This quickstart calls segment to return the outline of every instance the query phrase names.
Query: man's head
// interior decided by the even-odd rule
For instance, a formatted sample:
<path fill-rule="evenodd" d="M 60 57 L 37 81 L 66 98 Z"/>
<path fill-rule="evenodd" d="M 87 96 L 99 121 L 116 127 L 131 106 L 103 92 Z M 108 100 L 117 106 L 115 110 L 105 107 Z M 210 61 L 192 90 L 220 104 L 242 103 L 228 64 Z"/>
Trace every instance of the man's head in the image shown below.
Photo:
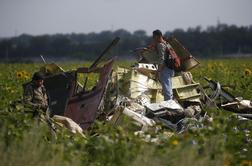
<path fill-rule="evenodd" d="M 44 79 L 44 78 L 43 74 L 39 72 L 35 72 L 33 75 L 32 80 L 35 84 L 35 85 L 39 87 L 43 85 Z"/>
<path fill-rule="evenodd" d="M 157 29 L 158 30 L 154 30 L 153 33 L 153 37 L 154 41 L 158 41 L 157 42 L 161 40 L 162 38 L 162 32 L 161 31 Z"/>

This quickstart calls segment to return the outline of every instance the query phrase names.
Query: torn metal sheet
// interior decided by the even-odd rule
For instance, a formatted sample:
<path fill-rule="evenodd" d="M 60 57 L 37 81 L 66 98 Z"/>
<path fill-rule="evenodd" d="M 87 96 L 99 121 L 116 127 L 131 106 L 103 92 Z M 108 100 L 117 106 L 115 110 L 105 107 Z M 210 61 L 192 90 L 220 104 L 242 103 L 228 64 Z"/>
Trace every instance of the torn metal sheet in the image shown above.
<path fill-rule="evenodd" d="M 102 99 L 104 97 L 105 89 L 106 89 L 109 77 L 112 70 L 112 67 L 114 60 L 110 60 L 103 67 L 97 68 L 93 68 L 95 69 L 90 71 L 86 69 L 88 68 L 79 68 L 76 72 L 75 77 L 77 73 L 89 73 L 94 72 L 99 74 L 99 79 L 97 83 L 92 90 L 88 91 L 82 90 L 84 91 L 77 92 L 77 85 L 76 81 L 74 81 L 71 85 L 71 95 L 67 103 L 66 110 L 65 108 L 64 115 L 72 119 L 77 123 L 84 129 L 85 129 L 89 128 L 96 118 Z M 74 80 L 77 80 L 76 76 L 75 78 L 74 76 Z"/>
<path fill-rule="evenodd" d="M 52 115 L 63 115 L 70 118 L 82 127 L 83 130 L 89 128 L 96 118 L 97 112 L 101 106 L 104 95 L 107 86 L 108 80 L 112 71 L 112 67 L 113 65 L 114 59 L 111 59 L 101 67 L 94 67 L 93 69 L 85 68 L 79 68 L 76 70 L 66 72 L 58 71 L 58 68 L 54 66 L 56 69 L 55 71 L 53 67 L 49 74 L 45 79 L 44 82 L 45 87 L 47 90 L 50 101 L 49 102 L 49 107 L 52 111 Z M 90 74 L 95 73 L 99 76 L 98 81 L 95 86 L 91 89 L 87 89 L 78 82 L 78 75 L 79 73 L 86 75 Z M 46 65 L 44 69 L 48 72 L 48 65 Z"/>
<path fill-rule="evenodd" d="M 222 87 L 219 82 L 217 82 L 207 78 L 208 77 L 204 77 L 204 78 L 208 83 L 210 88 L 214 91 L 212 95 L 208 97 L 210 97 L 213 100 L 217 99 L 220 96 L 224 97 L 228 102 L 232 102 L 236 100 L 235 97 L 224 89 Z"/>
<path fill-rule="evenodd" d="M 190 52 L 174 37 L 171 37 L 167 39 L 168 42 L 172 47 L 178 56 L 179 56 L 181 64 L 181 71 L 188 71 L 196 67 L 200 64 L 198 60 L 192 56 Z"/>
<path fill-rule="evenodd" d="M 119 37 L 116 37 L 103 51 L 99 56 L 92 64 L 89 68 L 82 67 L 75 70 L 65 72 L 62 68 L 53 63 L 51 64 L 46 64 L 39 70 L 46 76 L 44 80 L 44 84 L 48 94 L 49 98 L 49 107 L 52 115 L 63 115 L 72 119 L 76 123 L 81 126 L 82 129 L 88 129 L 96 118 L 99 110 L 103 109 L 104 100 L 108 84 L 108 81 L 111 75 L 114 58 L 113 58 L 106 62 L 102 67 L 98 67 L 98 65 L 103 56 L 113 47 L 117 44 L 120 39 Z M 94 86 L 91 86 L 94 84 L 88 79 L 98 79 Z M 79 84 L 79 80 L 83 81 L 83 85 Z M 82 77 L 78 76 L 81 75 L 85 78 L 81 80 Z M 98 77 L 93 77 L 92 73 Z M 44 58 L 42 57 L 43 61 L 45 62 Z M 90 84 L 90 86 L 86 86 Z"/>

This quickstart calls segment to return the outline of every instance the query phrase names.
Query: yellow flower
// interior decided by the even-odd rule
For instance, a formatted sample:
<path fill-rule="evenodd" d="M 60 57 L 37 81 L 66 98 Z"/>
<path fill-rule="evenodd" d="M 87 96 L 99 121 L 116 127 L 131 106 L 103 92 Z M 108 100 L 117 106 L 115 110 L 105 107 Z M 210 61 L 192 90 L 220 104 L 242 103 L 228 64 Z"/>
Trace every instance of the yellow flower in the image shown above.
<path fill-rule="evenodd" d="M 28 72 L 24 71 L 22 71 L 23 74 L 25 79 L 27 79 L 31 76 L 30 75 Z"/>
<path fill-rule="evenodd" d="M 173 140 L 171 143 L 171 144 L 176 146 L 176 144 L 177 146 L 179 142 L 178 141 L 178 140 Z"/>
<path fill-rule="evenodd" d="M 20 79 L 24 77 L 23 72 L 19 71 L 17 73 L 16 71 L 16 76 L 19 80 Z"/>
<path fill-rule="evenodd" d="M 247 76 L 251 75 L 251 73 L 252 73 L 250 69 L 246 68 L 244 71 L 244 75 Z"/>
<path fill-rule="evenodd" d="M 17 71 L 16 73 L 16 77 L 19 79 L 24 79 L 22 78 L 27 79 L 29 78 L 29 73 L 25 71 Z"/>

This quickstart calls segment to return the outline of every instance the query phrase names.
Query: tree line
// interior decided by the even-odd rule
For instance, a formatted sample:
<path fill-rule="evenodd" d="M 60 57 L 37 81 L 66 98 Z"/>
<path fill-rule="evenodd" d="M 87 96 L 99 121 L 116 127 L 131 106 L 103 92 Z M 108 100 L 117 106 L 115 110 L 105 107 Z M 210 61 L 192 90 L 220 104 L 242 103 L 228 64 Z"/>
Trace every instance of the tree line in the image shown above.
<path fill-rule="evenodd" d="M 78 34 L 73 33 L 71 34 L 64 34 L 44 35 L 34 36 L 26 34 L 23 34 L 19 36 L 10 38 L 4 38 L 0 39 L 0 59 L 4 60 L 28 58 L 37 57 L 40 55 L 52 56 L 56 58 L 64 57 L 71 58 L 93 59 L 98 56 L 107 45 L 112 41 L 114 37 L 119 36 L 121 39 L 117 46 L 113 49 L 112 54 L 120 57 L 132 55 L 132 50 L 138 47 L 143 47 L 151 43 L 152 37 L 147 35 L 146 31 L 142 30 L 138 30 L 132 33 L 124 29 L 120 29 L 115 31 L 103 31 L 99 33 L 90 33 L 86 34 L 82 33 Z M 220 57 L 232 54 L 235 54 L 239 55 L 252 53 L 252 25 L 248 26 L 240 26 L 223 24 L 219 24 L 215 26 L 210 26 L 205 29 L 203 29 L 199 26 L 185 30 L 181 29 L 176 29 L 172 31 L 168 31 L 164 33 L 165 37 L 175 36 L 195 57 L 205 58 Z"/>

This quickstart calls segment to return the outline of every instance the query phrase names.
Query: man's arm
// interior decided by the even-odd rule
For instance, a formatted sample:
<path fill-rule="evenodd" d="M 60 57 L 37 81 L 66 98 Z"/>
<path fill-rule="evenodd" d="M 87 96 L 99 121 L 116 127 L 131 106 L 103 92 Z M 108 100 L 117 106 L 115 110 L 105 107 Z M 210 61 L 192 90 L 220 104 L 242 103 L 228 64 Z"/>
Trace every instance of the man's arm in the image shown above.
<path fill-rule="evenodd" d="M 34 108 L 41 108 L 41 104 L 37 104 L 32 102 L 33 96 L 33 89 L 29 86 L 30 87 L 26 87 L 24 91 L 23 97 L 23 101 L 25 105 L 30 106 Z"/>
<path fill-rule="evenodd" d="M 162 43 L 158 43 L 157 46 L 157 51 L 159 58 L 158 71 L 161 71 L 164 66 L 164 61 L 166 54 L 166 45 L 165 45 Z"/>
<path fill-rule="evenodd" d="M 158 68 L 156 74 L 156 79 L 159 80 L 159 76 L 161 71 L 164 67 L 164 59 L 166 48 L 164 45 L 165 44 L 159 43 L 156 45 L 156 49 L 158 58 Z"/>

